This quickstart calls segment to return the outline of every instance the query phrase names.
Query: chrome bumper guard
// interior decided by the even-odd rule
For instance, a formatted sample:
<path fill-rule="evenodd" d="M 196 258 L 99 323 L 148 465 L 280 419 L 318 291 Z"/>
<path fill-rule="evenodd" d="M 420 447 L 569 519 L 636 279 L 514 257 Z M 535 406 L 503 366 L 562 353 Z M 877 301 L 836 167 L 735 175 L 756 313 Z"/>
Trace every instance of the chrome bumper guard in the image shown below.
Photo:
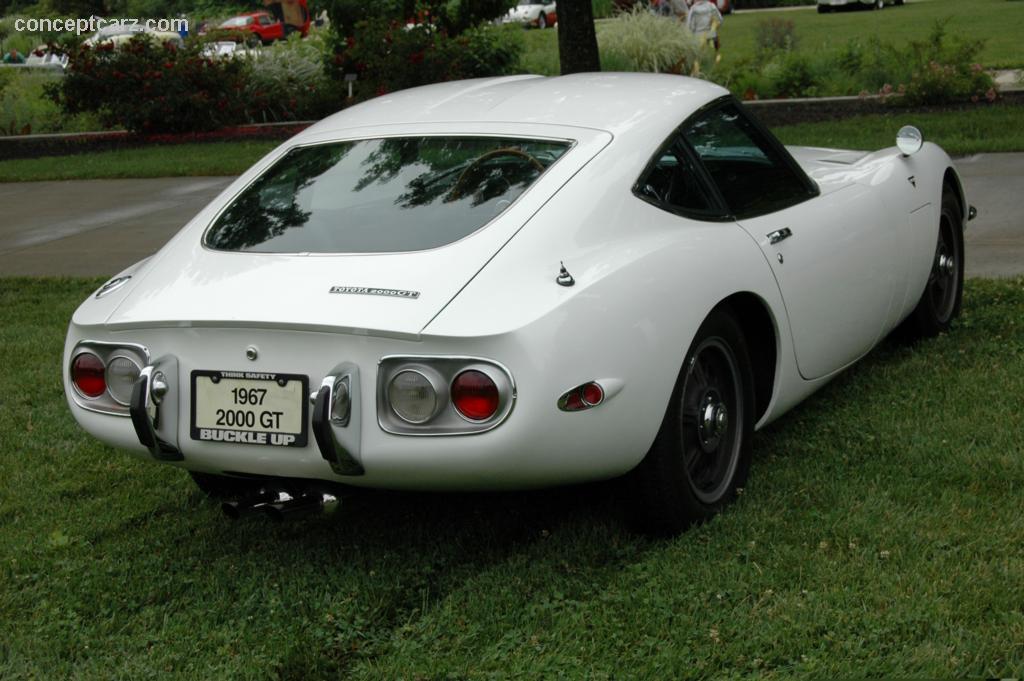
<path fill-rule="evenodd" d="M 329 375 L 324 378 L 319 389 L 310 399 L 313 403 L 312 418 L 312 431 L 322 457 L 336 474 L 347 476 L 363 475 L 365 471 L 355 454 L 358 450 L 360 439 L 360 420 L 357 412 L 360 402 L 358 365 L 347 362 L 337 366 Z"/>
<path fill-rule="evenodd" d="M 162 461 L 181 461 L 185 458 L 173 442 L 177 419 L 177 396 L 171 395 L 172 399 L 166 399 L 171 390 L 170 377 L 177 377 L 177 359 L 165 357 L 143 368 L 133 388 L 129 409 L 131 420 L 140 443 L 146 447 L 153 458 Z"/>

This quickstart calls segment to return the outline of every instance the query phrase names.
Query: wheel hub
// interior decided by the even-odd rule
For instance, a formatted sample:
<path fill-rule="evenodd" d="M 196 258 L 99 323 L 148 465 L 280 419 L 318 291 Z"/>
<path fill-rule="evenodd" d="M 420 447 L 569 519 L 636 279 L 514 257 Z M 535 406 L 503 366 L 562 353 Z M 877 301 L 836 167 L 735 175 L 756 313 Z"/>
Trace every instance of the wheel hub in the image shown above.
<path fill-rule="evenodd" d="M 946 277 L 953 277 L 955 270 L 955 262 L 953 258 L 945 254 L 939 255 L 938 264 L 938 270 L 940 274 Z"/>
<path fill-rule="evenodd" d="M 728 408 L 716 390 L 708 390 L 703 397 L 699 411 L 698 436 L 701 448 L 707 453 L 714 451 L 718 446 L 722 437 L 728 429 L 729 421 Z"/>

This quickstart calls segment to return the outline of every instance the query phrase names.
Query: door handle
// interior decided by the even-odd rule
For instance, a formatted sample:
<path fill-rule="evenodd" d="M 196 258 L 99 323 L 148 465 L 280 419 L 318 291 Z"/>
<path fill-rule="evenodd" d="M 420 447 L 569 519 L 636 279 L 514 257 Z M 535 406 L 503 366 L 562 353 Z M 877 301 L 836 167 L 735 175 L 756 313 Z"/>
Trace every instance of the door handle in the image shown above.
<path fill-rule="evenodd" d="M 771 232 L 766 235 L 770 244 L 776 244 L 792 236 L 792 232 L 790 228 L 782 228 Z"/>

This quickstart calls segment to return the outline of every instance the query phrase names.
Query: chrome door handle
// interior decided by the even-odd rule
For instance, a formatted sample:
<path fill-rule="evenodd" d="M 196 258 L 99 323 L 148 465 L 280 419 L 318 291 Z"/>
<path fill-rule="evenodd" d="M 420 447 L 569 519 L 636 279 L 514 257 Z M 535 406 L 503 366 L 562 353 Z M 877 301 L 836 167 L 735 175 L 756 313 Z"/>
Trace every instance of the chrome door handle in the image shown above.
<path fill-rule="evenodd" d="M 790 228 L 787 227 L 773 231 L 766 235 L 770 244 L 775 244 L 793 235 Z"/>

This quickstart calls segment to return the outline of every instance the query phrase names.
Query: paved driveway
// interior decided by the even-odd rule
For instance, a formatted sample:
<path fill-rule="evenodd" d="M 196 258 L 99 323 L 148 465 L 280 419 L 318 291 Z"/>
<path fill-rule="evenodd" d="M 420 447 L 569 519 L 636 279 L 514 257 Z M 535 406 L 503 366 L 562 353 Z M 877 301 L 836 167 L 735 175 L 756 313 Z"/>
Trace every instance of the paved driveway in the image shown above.
<path fill-rule="evenodd" d="M 0 184 L 0 204 L 3 218 L 0 222 L 0 276 L 33 275 L 111 275 L 154 252 L 231 181 L 229 177 L 74 181 Z M 957 161 L 971 202 L 980 210 L 967 232 L 967 275 L 972 276 L 1012 276 L 1024 274 L 1024 210 L 1020 201 L 1024 192 L 1024 153 L 978 155 Z"/>

